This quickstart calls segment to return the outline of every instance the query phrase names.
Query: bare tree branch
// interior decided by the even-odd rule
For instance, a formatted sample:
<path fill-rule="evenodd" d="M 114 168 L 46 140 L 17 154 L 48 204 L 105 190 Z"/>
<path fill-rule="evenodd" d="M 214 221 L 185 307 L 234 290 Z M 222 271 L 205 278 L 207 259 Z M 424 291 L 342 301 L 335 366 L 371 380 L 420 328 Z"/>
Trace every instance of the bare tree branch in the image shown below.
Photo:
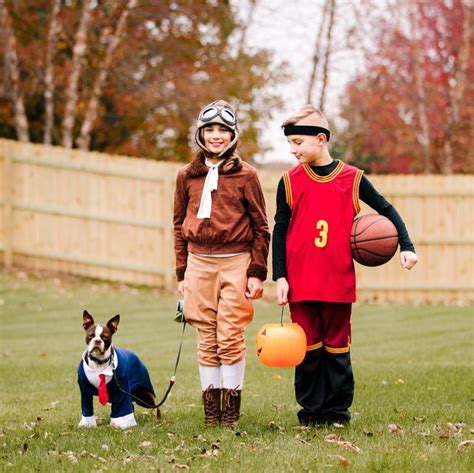
<path fill-rule="evenodd" d="M 316 40 L 314 47 L 312 62 L 312 68 L 308 85 L 306 100 L 306 103 L 311 103 L 314 88 L 316 84 L 316 75 L 317 69 L 319 62 L 321 46 L 322 36 L 328 12 L 329 4 L 329 0 L 326 0 L 323 7 L 318 30 Z"/>
<path fill-rule="evenodd" d="M 54 111 L 54 94 L 55 90 L 54 77 L 54 64 L 53 62 L 57 47 L 58 25 L 58 17 L 61 6 L 61 0 L 54 0 L 54 1 L 51 13 L 51 18 L 48 35 L 48 41 L 46 58 L 45 81 L 45 90 L 44 94 L 45 104 L 45 121 L 43 142 L 46 144 L 51 144 L 52 140 L 52 135 Z"/>
<path fill-rule="evenodd" d="M 75 43 L 73 51 L 72 68 L 71 74 L 66 94 L 66 102 L 63 123 L 63 146 L 67 148 L 72 148 L 73 142 L 73 130 L 77 109 L 78 95 L 79 79 L 81 71 L 83 59 L 87 49 L 87 34 L 92 15 L 92 11 L 95 7 L 95 0 L 85 0 L 78 29 L 76 35 Z"/>
<path fill-rule="evenodd" d="M 417 99 L 416 100 L 416 115 L 421 129 L 416 133 L 416 137 L 422 148 L 423 164 L 423 172 L 428 175 L 431 171 L 430 144 L 430 135 L 429 126 L 426 108 L 426 97 L 422 75 L 423 67 L 419 45 L 420 38 L 417 33 L 418 29 L 416 24 L 415 11 L 416 6 L 407 0 L 409 22 L 410 22 L 412 52 L 413 56 L 413 67 Z"/>
<path fill-rule="evenodd" d="M 466 11 L 463 24 L 462 44 L 459 51 L 458 58 L 454 75 L 454 82 L 448 83 L 449 91 L 449 108 L 447 136 L 445 142 L 445 146 L 446 158 L 443 163 L 443 174 L 452 174 L 454 158 L 453 149 L 456 130 L 459 123 L 461 103 L 467 86 L 467 71 L 469 62 L 470 42 L 472 29 L 473 13 L 474 8 L 466 6 Z"/>
<path fill-rule="evenodd" d="M 10 77 L 12 89 L 11 94 L 14 106 L 15 116 L 15 124 L 18 140 L 22 142 L 30 142 L 28 127 L 29 129 L 28 121 L 25 110 L 24 99 L 20 89 L 20 81 L 19 62 L 17 54 L 16 40 L 12 26 L 12 20 L 6 5 L 5 0 L 0 0 L 0 12 L 1 24 L 3 25 L 5 38 L 5 55 Z"/>
<path fill-rule="evenodd" d="M 249 9 L 247 19 L 244 25 L 242 24 L 241 33 L 237 55 L 237 57 L 240 57 L 242 53 L 246 43 L 248 30 L 253 22 L 254 15 L 258 5 L 258 0 L 249 0 Z"/>
<path fill-rule="evenodd" d="M 80 135 L 77 141 L 79 147 L 84 150 L 89 149 L 90 143 L 90 135 L 97 117 L 99 100 L 112 63 L 114 53 L 122 40 L 125 32 L 127 19 L 132 9 L 136 7 L 138 0 L 129 0 L 121 14 L 114 32 L 107 37 L 108 45 L 105 57 L 100 67 L 99 72 L 96 77 L 91 95 L 87 106 L 84 120 L 81 129 Z"/>
<path fill-rule="evenodd" d="M 325 94 L 328 82 L 328 74 L 329 66 L 332 44 L 332 32 L 334 24 L 335 13 L 336 5 L 336 0 L 330 0 L 329 22 L 327 31 L 326 48 L 324 61 L 322 87 L 321 91 L 319 107 L 321 111 L 324 111 L 325 98 Z"/>

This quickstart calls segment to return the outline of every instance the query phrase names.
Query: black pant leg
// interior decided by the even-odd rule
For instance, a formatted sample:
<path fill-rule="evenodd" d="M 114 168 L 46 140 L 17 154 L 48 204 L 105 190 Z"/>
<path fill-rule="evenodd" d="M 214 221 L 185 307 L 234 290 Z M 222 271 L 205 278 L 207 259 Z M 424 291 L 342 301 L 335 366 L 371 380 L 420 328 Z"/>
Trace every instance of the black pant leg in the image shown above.
<path fill-rule="evenodd" d="M 326 387 L 324 404 L 321 409 L 322 416 L 325 422 L 330 424 L 335 422 L 342 423 L 350 422 L 351 416 L 349 409 L 352 403 L 354 394 L 354 378 L 351 364 L 350 353 L 334 354 L 325 351 L 324 355 L 325 375 L 325 387 Z"/>
<path fill-rule="evenodd" d="M 314 350 L 308 351 L 302 363 L 295 368 L 295 388 L 296 400 L 302 409 L 298 413 L 298 417 L 301 424 L 308 425 L 320 423 L 322 415 L 321 409 L 322 409 L 326 395 L 325 390 L 325 385 L 324 354 L 324 350 L 322 348 Z"/>

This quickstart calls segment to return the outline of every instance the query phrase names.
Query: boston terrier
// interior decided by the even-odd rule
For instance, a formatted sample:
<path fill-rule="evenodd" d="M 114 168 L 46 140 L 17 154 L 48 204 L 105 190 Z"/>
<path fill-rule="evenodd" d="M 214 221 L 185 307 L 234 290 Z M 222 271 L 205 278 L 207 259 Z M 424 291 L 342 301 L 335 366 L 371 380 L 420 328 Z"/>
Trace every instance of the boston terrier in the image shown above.
<path fill-rule="evenodd" d="M 157 405 L 154 392 L 147 369 L 135 353 L 124 349 L 112 347 L 112 336 L 116 332 L 120 319 L 119 315 L 114 316 L 104 325 L 95 323 L 93 317 L 85 310 L 83 314 L 83 327 L 86 332 L 85 338 L 87 346 L 78 367 L 78 381 L 81 394 L 82 416 L 79 426 L 90 427 L 96 427 L 96 419 L 93 409 L 93 396 L 98 396 L 101 404 L 111 403 L 111 414 L 110 425 L 121 429 L 137 426 L 134 414 L 133 400 L 139 405 L 153 409 L 152 414 L 158 417 L 160 416 L 159 409 L 150 407 Z M 137 399 L 133 399 L 128 393 L 132 394 Z"/>

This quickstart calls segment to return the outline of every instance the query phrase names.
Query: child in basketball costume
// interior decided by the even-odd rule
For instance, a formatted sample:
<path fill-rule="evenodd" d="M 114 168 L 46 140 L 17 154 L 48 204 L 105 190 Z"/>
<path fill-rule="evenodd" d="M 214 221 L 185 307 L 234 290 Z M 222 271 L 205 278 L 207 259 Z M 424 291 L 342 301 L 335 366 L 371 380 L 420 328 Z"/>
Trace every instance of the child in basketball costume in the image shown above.
<path fill-rule="evenodd" d="M 199 331 L 199 372 L 203 396 L 205 425 L 221 424 L 231 426 L 239 420 L 244 374 L 246 349 L 243 332 L 253 317 L 252 299 L 261 298 L 267 273 L 267 260 L 270 236 L 266 215 L 264 198 L 255 169 L 241 159 L 236 151 L 239 136 L 235 111 L 226 101 L 219 100 L 204 107 L 199 115 L 195 139 L 200 149 L 196 157 L 177 174 L 174 208 L 174 235 L 178 292 L 184 296 L 185 314 L 187 322 Z"/>
<path fill-rule="evenodd" d="M 296 399 L 300 406 L 298 417 L 301 426 L 350 422 L 350 408 L 353 399 L 354 383 L 350 357 L 351 331 L 351 308 L 355 298 L 355 274 L 350 245 L 350 233 L 353 220 L 359 211 L 359 199 L 393 222 L 398 231 L 400 248 L 400 260 L 403 268 L 410 269 L 417 263 L 417 257 L 404 223 L 397 211 L 374 187 L 359 169 L 332 158 L 328 150 L 330 134 L 326 117 L 311 105 L 306 105 L 282 124 L 283 131 L 299 164 L 284 174 L 278 185 L 277 206 L 273 236 L 273 278 L 276 282 L 277 301 L 280 306 L 289 302 L 292 321 L 301 325 L 306 334 L 308 347 L 305 359 L 295 370 L 295 387 Z"/>

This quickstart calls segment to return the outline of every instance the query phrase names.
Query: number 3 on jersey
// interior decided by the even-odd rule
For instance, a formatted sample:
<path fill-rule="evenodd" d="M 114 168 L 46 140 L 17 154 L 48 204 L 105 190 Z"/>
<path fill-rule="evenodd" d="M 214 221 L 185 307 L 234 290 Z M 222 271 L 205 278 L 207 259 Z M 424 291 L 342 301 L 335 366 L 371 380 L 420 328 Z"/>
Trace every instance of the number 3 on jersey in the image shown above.
<path fill-rule="evenodd" d="M 316 229 L 319 230 L 319 236 L 314 239 L 315 246 L 319 248 L 323 248 L 327 245 L 328 231 L 328 222 L 325 220 L 319 220 L 316 224 Z"/>

